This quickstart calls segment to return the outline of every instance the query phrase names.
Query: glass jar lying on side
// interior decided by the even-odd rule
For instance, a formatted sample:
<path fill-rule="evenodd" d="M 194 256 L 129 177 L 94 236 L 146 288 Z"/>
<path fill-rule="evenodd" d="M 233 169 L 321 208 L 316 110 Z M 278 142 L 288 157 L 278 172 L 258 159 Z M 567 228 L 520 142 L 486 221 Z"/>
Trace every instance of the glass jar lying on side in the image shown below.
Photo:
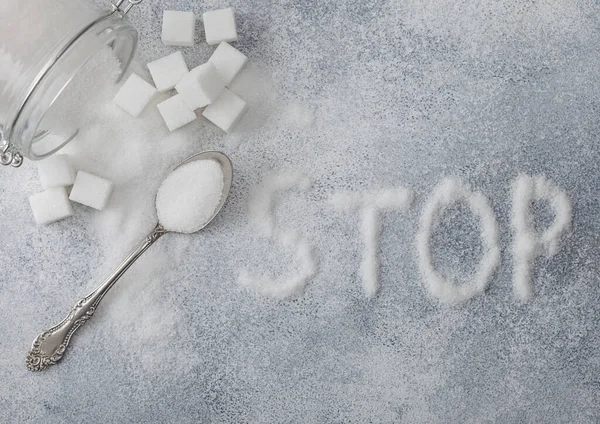
<path fill-rule="evenodd" d="M 20 1 L 0 1 L 0 164 L 20 167 L 24 157 L 34 160 L 38 160 L 48 156 L 60 149 L 77 135 L 79 128 L 61 123 L 60 128 L 44 120 L 48 112 L 76 75 L 92 57 L 108 46 L 119 61 L 121 72 L 119 79 L 124 75 L 135 53 L 138 39 L 138 32 L 124 17 L 134 4 L 138 4 L 143 0 L 120 0 L 106 8 L 97 7 L 89 0 L 18 0 Z"/>

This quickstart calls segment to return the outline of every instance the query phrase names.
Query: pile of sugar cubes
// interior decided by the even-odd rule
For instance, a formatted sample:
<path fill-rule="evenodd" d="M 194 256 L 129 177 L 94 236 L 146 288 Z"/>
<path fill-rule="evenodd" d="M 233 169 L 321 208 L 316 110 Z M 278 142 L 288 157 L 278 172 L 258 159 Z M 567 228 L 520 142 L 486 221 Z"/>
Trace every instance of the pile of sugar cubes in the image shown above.
<path fill-rule="evenodd" d="M 74 213 L 71 202 L 75 202 L 102 211 L 107 205 L 113 190 L 113 183 L 104 178 L 81 170 L 77 172 L 70 162 L 68 156 L 62 155 L 53 155 L 43 160 L 38 163 L 38 171 L 43 192 L 32 195 L 29 199 L 35 221 L 39 225 L 46 225 L 70 217 Z"/>
<path fill-rule="evenodd" d="M 148 64 L 148 68 L 154 82 L 154 86 L 135 73 L 131 75 L 118 92 L 114 100 L 116 104 L 134 117 L 138 117 L 156 97 L 160 93 L 176 90 L 173 96 L 157 105 L 158 109 L 170 131 L 174 131 L 197 119 L 197 112 L 226 132 L 230 132 L 246 111 L 246 102 L 228 88 L 247 62 L 247 57 L 230 44 L 238 39 L 234 7 L 204 13 L 203 18 L 206 40 L 210 46 L 219 44 L 208 61 L 190 71 L 182 53 L 178 51 Z M 196 18 L 193 12 L 179 11 L 163 11 L 162 41 L 166 46 L 194 46 Z"/>

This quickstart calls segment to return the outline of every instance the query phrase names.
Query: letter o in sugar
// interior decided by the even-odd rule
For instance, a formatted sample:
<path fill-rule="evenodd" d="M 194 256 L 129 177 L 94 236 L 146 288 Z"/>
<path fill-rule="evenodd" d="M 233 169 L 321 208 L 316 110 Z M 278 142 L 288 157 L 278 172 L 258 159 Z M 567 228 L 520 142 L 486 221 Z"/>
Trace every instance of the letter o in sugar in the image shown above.
<path fill-rule="evenodd" d="M 444 179 L 435 189 L 424 210 L 421 220 L 421 226 L 416 238 L 419 266 L 426 288 L 430 293 L 444 303 L 458 303 L 463 302 L 485 291 L 493 274 L 500 262 L 500 250 L 498 244 L 498 227 L 493 211 L 486 198 L 480 192 L 472 192 L 468 186 L 452 179 Z M 459 201 L 465 201 L 472 213 L 478 216 L 480 220 L 481 231 L 480 235 L 483 242 L 484 254 L 474 275 L 471 282 L 459 285 L 441 275 L 435 268 L 431 257 L 430 240 L 433 230 L 438 226 L 443 212 L 451 205 Z"/>

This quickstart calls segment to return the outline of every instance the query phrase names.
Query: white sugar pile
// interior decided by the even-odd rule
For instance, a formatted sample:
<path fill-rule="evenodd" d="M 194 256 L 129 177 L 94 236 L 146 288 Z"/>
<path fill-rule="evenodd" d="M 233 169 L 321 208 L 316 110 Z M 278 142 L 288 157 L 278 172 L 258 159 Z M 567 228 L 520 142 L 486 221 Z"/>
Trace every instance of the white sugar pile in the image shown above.
<path fill-rule="evenodd" d="M 156 206 L 160 223 L 169 231 L 184 233 L 193 233 L 204 227 L 214 214 L 221 200 L 224 186 L 223 170 L 219 163 L 213 160 L 199 160 L 184 165 L 176 169 L 164 181 L 158 191 L 156 202 Z"/>

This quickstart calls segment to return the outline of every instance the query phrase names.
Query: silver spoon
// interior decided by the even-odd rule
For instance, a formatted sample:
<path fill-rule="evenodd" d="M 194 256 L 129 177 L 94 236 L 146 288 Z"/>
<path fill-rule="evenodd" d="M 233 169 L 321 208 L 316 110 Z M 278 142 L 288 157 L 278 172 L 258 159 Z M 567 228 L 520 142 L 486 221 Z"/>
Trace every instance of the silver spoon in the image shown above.
<path fill-rule="evenodd" d="M 118 268 L 95 290 L 76 304 L 66 318 L 59 324 L 43 332 L 35 339 L 27 356 L 27 368 L 31 371 L 41 371 L 49 366 L 54 365 L 62 358 L 74 333 L 93 316 L 96 309 L 105 295 L 140 256 L 161 237 L 169 232 L 159 222 L 152 232 L 132 251 Z M 206 227 L 218 214 L 227 200 L 232 183 L 233 171 L 230 159 L 224 153 L 211 151 L 198 154 L 191 157 L 180 164 L 175 169 L 194 161 L 201 160 L 215 160 L 221 165 L 223 173 L 224 183 L 221 200 L 213 215 L 198 231 Z"/>

